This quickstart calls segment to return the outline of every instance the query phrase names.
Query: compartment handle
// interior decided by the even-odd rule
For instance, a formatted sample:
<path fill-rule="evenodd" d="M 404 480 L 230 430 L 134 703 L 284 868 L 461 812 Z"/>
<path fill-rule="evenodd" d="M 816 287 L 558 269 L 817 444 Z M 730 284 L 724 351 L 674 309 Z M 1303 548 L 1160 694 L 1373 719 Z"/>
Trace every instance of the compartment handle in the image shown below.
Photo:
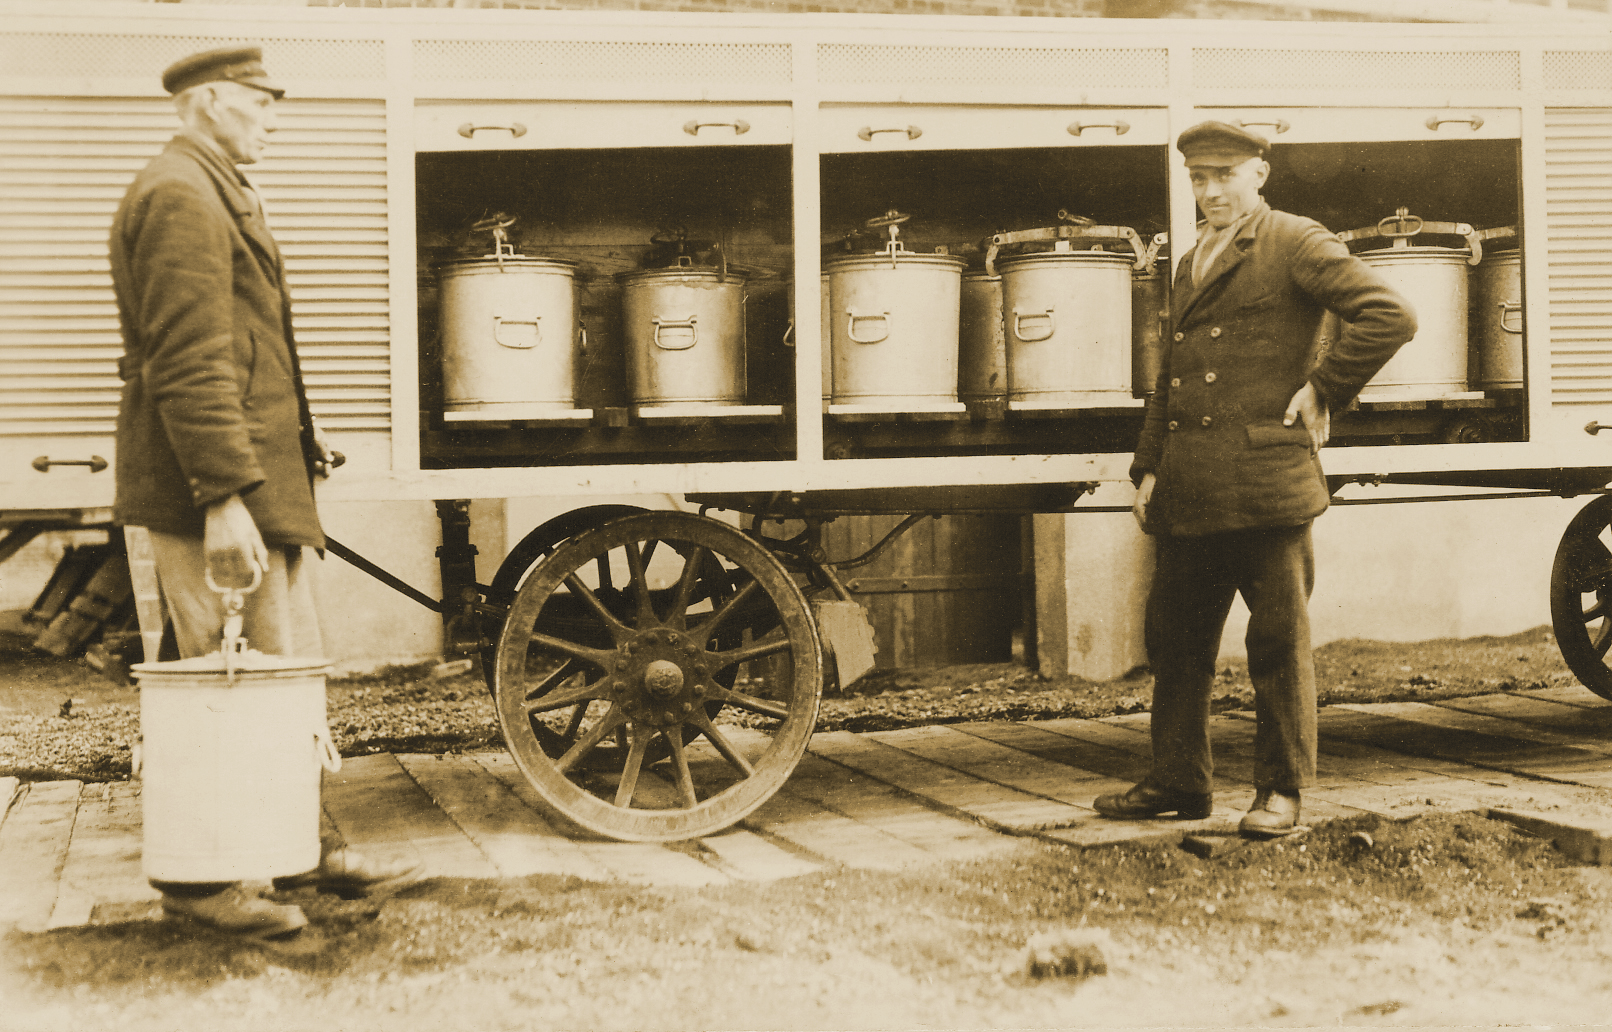
<path fill-rule="evenodd" d="M 695 346 L 698 340 L 697 327 L 697 315 L 691 315 L 685 320 L 677 320 L 655 317 L 651 320 L 654 325 L 654 342 L 656 346 L 664 350 L 686 350 Z M 667 343 L 662 341 L 662 328 L 687 329 L 691 332 L 687 343 Z"/>
<path fill-rule="evenodd" d="M 477 125 L 473 123 L 465 123 L 459 126 L 457 131 L 459 135 L 472 140 L 478 131 L 502 131 L 510 133 L 513 138 L 519 138 L 525 135 L 528 130 L 524 124 L 517 122 L 513 122 L 507 125 Z"/>
<path fill-rule="evenodd" d="M 1523 333 L 1522 305 L 1521 301 L 1502 301 L 1497 303 L 1500 310 L 1500 325 L 1503 331 L 1512 334 L 1519 334 Z M 1513 315 L 1517 315 L 1516 326 L 1508 325 L 1508 318 Z"/>
<path fill-rule="evenodd" d="M 1424 123 L 1429 130 L 1438 131 L 1443 124 L 1452 123 L 1469 125 L 1471 131 L 1477 131 L 1486 123 L 1481 115 L 1475 113 L 1466 117 L 1442 118 L 1437 115 L 1429 116 Z"/>
<path fill-rule="evenodd" d="M 1037 313 L 1020 313 L 1018 309 L 1014 309 L 1014 335 L 1017 340 L 1028 343 L 1043 341 L 1051 338 L 1056 332 L 1054 313 L 1054 307 L 1049 307 L 1045 312 Z M 1039 336 L 1024 336 L 1022 323 L 1026 319 L 1041 319 L 1047 319 L 1047 332 Z"/>
<path fill-rule="evenodd" d="M 861 344 L 876 344 L 887 339 L 890 332 L 890 312 L 860 315 L 847 308 L 847 336 L 851 341 Z M 861 338 L 856 335 L 855 327 L 858 320 L 866 321 L 877 320 L 882 320 L 884 324 L 884 332 L 876 337 Z"/>
<path fill-rule="evenodd" d="M 1238 120 L 1236 124 L 1243 128 L 1260 127 L 1268 127 L 1274 130 L 1274 134 L 1282 134 L 1290 130 L 1291 125 L 1287 120 L 1278 118 L 1272 121 L 1258 121 Z"/>
<path fill-rule="evenodd" d="M 531 319 L 507 319 L 494 314 L 493 319 L 493 334 L 495 342 L 502 346 L 513 349 L 529 349 L 538 345 L 541 341 L 540 317 L 535 317 Z M 502 326 L 507 324 L 524 325 L 530 325 L 534 327 L 535 332 L 531 343 L 513 343 L 503 338 L 501 334 Z"/>
<path fill-rule="evenodd" d="M 924 131 L 919 127 L 914 125 L 908 125 L 904 127 L 882 128 L 873 128 L 869 126 L 861 127 L 856 134 L 862 141 L 871 141 L 876 134 L 896 133 L 904 133 L 910 141 L 920 137 Z"/>
<path fill-rule="evenodd" d="M 1116 136 L 1126 135 L 1130 128 L 1130 124 L 1122 120 L 1117 119 L 1111 123 L 1088 123 L 1084 124 L 1078 121 L 1072 123 L 1066 127 L 1068 133 L 1077 137 L 1081 136 L 1084 130 L 1098 128 L 1108 128 L 1113 129 Z"/>
<path fill-rule="evenodd" d="M 36 471 L 47 472 L 54 466 L 87 466 L 92 473 L 98 473 L 108 468 L 108 461 L 99 455 L 93 455 L 88 459 L 74 459 L 70 460 L 52 459 L 47 456 L 39 456 L 33 459 L 30 464 Z"/>
<path fill-rule="evenodd" d="M 732 127 L 735 136 L 742 135 L 750 131 L 750 124 L 742 119 L 736 119 L 731 122 L 702 122 L 692 119 L 683 124 L 683 131 L 692 136 L 698 136 L 701 129 L 708 127 Z"/>

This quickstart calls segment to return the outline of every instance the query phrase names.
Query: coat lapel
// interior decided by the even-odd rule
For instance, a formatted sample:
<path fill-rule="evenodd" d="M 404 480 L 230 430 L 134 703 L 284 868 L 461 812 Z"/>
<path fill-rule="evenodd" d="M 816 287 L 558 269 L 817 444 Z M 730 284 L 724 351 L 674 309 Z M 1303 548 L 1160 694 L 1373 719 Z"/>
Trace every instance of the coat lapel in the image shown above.
<path fill-rule="evenodd" d="M 214 181 L 221 197 L 243 235 L 255 249 L 267 275 L 276 283 L 283 286 L 283 265 L 279 251 L 269 231 L 254 192 L 244 182 L 244 176 L 211 148 L 182 133 L 177 140 L 190 150 Z"/>
<path fill-rule="evenodd" d="M 1187 318 L 1202 300 L 1218 292 L 1226 277 L 1241 263 L 1251 247 L 1256 236 L 1258 227 L 1264 220 L 1269 210 L 1268 205 L 1262 200 L 1259 207 L 1238 231 L 1236 237 L 1222 249 L 1199 285 L 1193 285 L 1191 272 L 1196 246 L 1185 256 L 1180 264 L 1172 297 L 1181 299 L 1172 320 L 1178 325 Z"/>

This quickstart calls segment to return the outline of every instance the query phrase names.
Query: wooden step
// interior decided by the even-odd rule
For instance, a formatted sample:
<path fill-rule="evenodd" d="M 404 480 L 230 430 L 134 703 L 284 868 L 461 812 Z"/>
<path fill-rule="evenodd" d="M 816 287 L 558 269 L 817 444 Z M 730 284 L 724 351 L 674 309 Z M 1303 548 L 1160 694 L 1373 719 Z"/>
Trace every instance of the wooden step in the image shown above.
<path fill-rule="evenodd" d="M 57 902 L 60 878 L 67 856 L 79 805 L 81 782 L 74 780 L 34 782 L 21 787 L 4 824 L 0 826 L 0 928 L 12 925 L 25 931 L 46 930 Z"/>

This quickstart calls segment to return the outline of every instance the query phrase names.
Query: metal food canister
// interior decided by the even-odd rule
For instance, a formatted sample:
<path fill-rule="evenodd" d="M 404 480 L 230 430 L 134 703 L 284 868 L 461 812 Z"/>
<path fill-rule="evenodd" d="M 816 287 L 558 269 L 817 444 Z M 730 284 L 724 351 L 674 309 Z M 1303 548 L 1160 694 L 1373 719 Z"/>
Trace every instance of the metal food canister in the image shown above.
<path fill-rule="evenodd" d="M 621 273 L 616 278 L 623 286 L 623 322 L 632 399 L 639 406 L 698 404 L 715 405 L 743 404 L 745 399 L 745 276 L 714 267 L 696 266 L 683 256 L 676 267 Z"/>
<path fill-rule="evenodd" d="M 1411 303 L 1417 315 L 1418 329 L 1415 337 L 1404 345 L 1359 394 L 1362 401 L 1407 400 L 1431 400 L 1467 391 L 1468 340 L 1467 265 L 1469 250 L 1443 247 L 1393 247 L 1360 253 L 1358 257 Z"/>
<path fill-rule="evenodd" d="M 1170 319 L 1170 280 L 1164 272 L 1137 273 L 1132 276 L 1132 324 L 1131 389 L 1133 397 L 1142 398 L 1152 393 L 1164 366 L 1164 343 Z"/>
<path fill-rule="evenodd" d="M 830 260 L 826 266 L 830 278 L 833 402 L 844 404 L 924 407 L 942 403 L 956 404 L 958 381 L 958 350 L 960 283 L 964 260 L 952 255 L 915 253 L 895 247 L 878 253 Z"/>
<path fill-rule="evenodd" d="M 143 785 L 143 871 L 149 879 L 180 882 L 262 880 L 312 870 L 320 861 L 320 770 L 338 770 L 341 764 L 326 722 L 325 676 L 329 669 L 327 660 L 276 656 L 246 650 L 235 653 L 229 665 L 223 652 L 177 661 L 135 664 L 131 669 L 139 682 L 142 738 L 136 763 Z"/>
<path fill-rule="evenodd" d="M 1038 253 L 1002 262 L 1004 293 L 1004 321 L 1008 361 L 1010 402 L 1045 407 L 1097 407 L 1131 399 L 1133 350 L 1132 321 L 1132 258 L 1099 251 Z"/>
<path fill-rule="evenodd" d="M 1007 356 L 1004 323 L 1002 276 L 979 272 L 962 276 L 960 299 L 958 398 L 965 401 L 979 401 L 1005 398 L 1007 393 Z"/>
<path fill-rule="evenodd" d="M 1472 351 L 1471 387 L 1475 390 L 1519 389 L 1524 386 L 1524 319 L 1522 307 L 1521 257 L 1517 249 L 1485 254 L 1480 264 L 1471 270 L 1472 305 L 1471 309 Z"/>
<path fill-rule="evenodd" d="M 504 254 L 478 258 L 453 260 L 438 266 L 445 412 L 474 412 L 496 419 L 540 418 L 573 409 L 575 395 L 574 376 L 578 321 L 574 262 Z"/>

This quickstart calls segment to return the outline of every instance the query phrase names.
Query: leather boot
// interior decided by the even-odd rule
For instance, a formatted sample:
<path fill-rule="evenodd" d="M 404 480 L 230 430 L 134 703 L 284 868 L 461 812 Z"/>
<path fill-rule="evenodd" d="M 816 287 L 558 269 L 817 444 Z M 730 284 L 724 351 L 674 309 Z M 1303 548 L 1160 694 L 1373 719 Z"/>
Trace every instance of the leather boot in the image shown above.
<path fill-rule="evenodd" d="M 1239 829 L 1242 834 L 1260 837 L 1281 837 L 1292 833 L 1297 829 L 1301 806 L 1300 793 L 1296 790 L 1283 790 L 1268 788 L 1257 789 L 1252 807 L 1241 820 Z"/>
<path fill-rule="evenodd" d="M 319 866 L 311 871 L 296 875 L 274 878 L 273 885 L 278 892 L 310 887 L 350 899 L 359 898 L 374 890 L 388 888 L 402 881 L 418 869 L 419 863 L 406 861 L 389 864 L 377 863 L 345 845 L 324 854 Z"/>
<path fill-rule="evenodd" d="M 1094 809 L 1103 816 L 1121 819 L 1152 819 L 1173 813 L 1176 820 L 1195 820 L 1207 818 L 1212 810 L 1212 794 L 1182 791 L 1159 786 L 1145 779 L 1124 793 L 1112 793 L 1098 797 L 1093 804 Z"/>
<path fill-rule="evenodd" d="M 296 932 L 307 925 L 308 921 L 300 908 L 294 905 L 278 904 L 247 892 L 238 884 L 211 895 L 194 897 L 163 894 L 161 904 L 164 914 L 171 918 L 185 918 L 218 930 L 257 938 L 272 938 Z"/>

